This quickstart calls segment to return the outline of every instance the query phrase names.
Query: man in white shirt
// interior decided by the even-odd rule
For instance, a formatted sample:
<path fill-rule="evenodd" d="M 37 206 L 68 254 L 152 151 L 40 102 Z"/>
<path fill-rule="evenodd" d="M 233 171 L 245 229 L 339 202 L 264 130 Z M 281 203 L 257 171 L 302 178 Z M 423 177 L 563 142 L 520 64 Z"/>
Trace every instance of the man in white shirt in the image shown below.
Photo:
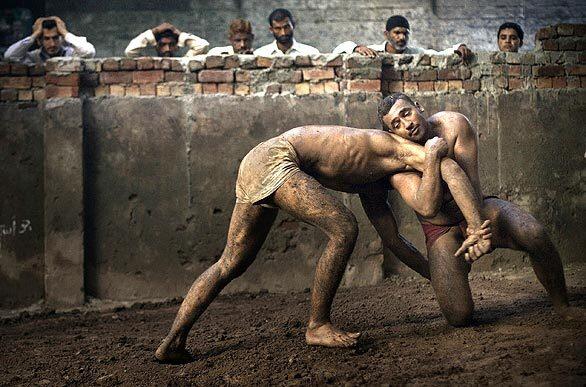
<path fill-rule="evenodd" d="M 275 41 L 267 45 L 261 47 L 254 51 L 254 54 L 260 56 L 304 55 L 319 54 L 319 50 L 314 47 L 297 42 L 293 37 L 295 26 L 295 21 L 289 10 L 278 8 L 273 11 L 269 16 L 268 20 L 270 25 L 269 29 L 275 38 Z"/>
<path fill-rule="evenodd" d="M 188 57 L 206 53 L 209 47 L 209 43 L 204 39 L 189 33 L 183 32 L 170 23 L 165 22 L 158 26 L 147 30 L 131 40 L 125 51 L 125 55 L 129 57 L 134 57 L 143 56 L 144 49 L 148 46 L 154 47 L 159 57 L 173 57 L 181 47 L 186 47 L 189 51 L 183 56 Z"/>
<path fill-rule="evenodd" d="M 385 52 L 393 54 L 416 54 L 439 55 L 449 55 L 456 53 L 460 55 L 464 61 L 468 61 L 472 57 L 472 52 L 465 44 L 459 43 L 449 48 L 442 51 L 437 51 L 408 45 L 410 33 L 410 28 L 408 20 L 404 17 L 400 15 L 394 15 L 389 18 L 386 23 L 386 29 L 384 33 L 386 40 L 380 44 L 375 44 L 366 46 L 358 45 L 351 41 L 343 42 L 334 49 L 332 53 L 349 53 L 356 52 L 362 55 L 371 57 L 376 56 L 376 52 Z"/>
<path fill-rule="evenodd" d="M 231 21 L 230 26 L 229 24 L 228 38 L 231 44 L 230 46 L 217 47 L 211 48 L 207 55 L 221 55 L 244 54 L 253 54 L 252 44 L 254 39 L 254 35 L 252 32 L 252 27 L 250 21 L 242 19 L 236 19 Z"/>
<path fill-rule="evenodd" d="M 32 35 L 21 40 L 15 43 L 8 48 L 4 55 L 6 60 L 17 61 L 26 64 L 36 64 L 43 63 L 48 59 L 54 57 L 71 57 L 92 58 L 95 54 L 95 48 L 85 37 L 77 36 L 67 31 L 65 23 L 58 16 L 50 16 L 52 17 L 39 18 L 34 22 Z M 28 50 L 35 42 L 41 47 L 31 51 Z"/>

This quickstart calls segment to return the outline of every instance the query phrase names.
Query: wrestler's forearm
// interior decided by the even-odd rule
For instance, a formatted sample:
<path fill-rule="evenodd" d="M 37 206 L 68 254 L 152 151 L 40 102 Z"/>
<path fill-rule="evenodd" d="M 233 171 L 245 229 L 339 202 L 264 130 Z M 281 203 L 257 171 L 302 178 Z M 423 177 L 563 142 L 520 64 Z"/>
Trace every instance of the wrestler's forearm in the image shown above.
<path fill-rule="evenodd" d="M 418 273 L 425 278 L 431 280 L 428 262 L 422 254 L 405 238 L 402 235 L 398 234 L 398 238 L 395 238 L 392 242 L 388 243 L 384 243 L 385 247 L 389 248 L 396 257 L 407 266 Z"/>
<path fill-rule="evenodd" d="M 441 161 L 436 152 L 429 152 L 426 157 L 420 185 L 415 193 L 413 200 L 414 209 L 420 214 L 425 217 L 431 217 L 435 216 L 441 207 L 442 195 L 442 188 L 440 168 L 440 161 Z"/>
<path fill-rule="evenodd" d="M 448 158 L 443 158 L 440 165 L 442 178 L 447 184 L 451 194 L 462 213 L 468 224 L 473 229 L 479 229 L 483 222 L 480 209 L 480 200 L 467 175 L 457 163 L 453 160 Z"/>

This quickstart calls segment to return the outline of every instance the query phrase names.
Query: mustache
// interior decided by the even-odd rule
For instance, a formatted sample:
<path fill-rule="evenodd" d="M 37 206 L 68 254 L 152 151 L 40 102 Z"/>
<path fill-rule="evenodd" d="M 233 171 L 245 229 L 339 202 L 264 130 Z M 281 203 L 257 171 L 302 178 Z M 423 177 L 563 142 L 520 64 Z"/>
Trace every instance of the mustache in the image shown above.
<path fill-rule="evenodd" d="M 289 35 L 284 35 L 276 37 L 275 37 L 278 42 L 281 43 L 285 43 L 290 42 L 293 36 L 292 34 L 287 34 Z"/>

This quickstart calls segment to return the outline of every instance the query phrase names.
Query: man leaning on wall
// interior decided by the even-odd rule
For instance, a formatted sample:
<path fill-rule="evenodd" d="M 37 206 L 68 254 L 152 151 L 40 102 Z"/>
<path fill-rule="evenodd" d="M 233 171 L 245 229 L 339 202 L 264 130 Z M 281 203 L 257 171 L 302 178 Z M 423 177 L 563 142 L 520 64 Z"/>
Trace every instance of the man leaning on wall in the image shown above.
<path fill-rule="evenodd" d="M 186 47 L 188 52 L 183 56 L 188 57 L 206 53 L 209 47 L 208 41 L 197 36 L 186 32 L 181 31 L 175 26 L 166 22 L 145 31 L 131 40 L 125 50 L 125 56 L 132 57 L 144 56 L 145 49 L 152 46 L 156 52 L 156 56 L 163 57 L 175 57 L 181 47 Z"/>
<path fill-rule="evenodd" d="M 235 19 L 230 22 L 228 34 L 228 38 L 230 42 L 230 46 L 216 47 L 212 48 L 208 53 L 210 55 L 217 55 L 248 54 L 252 54 L 253 52 L 252 46 L 254 39 L 254 35 L 252 32 L 252 27 L 250 21 L 242 19 Z"/>
<path fill-rule="evenodd" d="M 349 53 L 356 52 L 362 55 L 371 57 L 376 56 L 376 52 L 386 52 L 392 54 L 416 54 L 439 55 L 449 55 L 456 53 L 461 56 L 464 61 L 468 61 L 472 57 L 472 52 L 464 43 L 458 43 L 449 48 L 442 51 L 438 51 L 409 45 L 410 31 L 410 25 L 407 19 L 400 15 L 395 15 L 388 18 L 384 33 L 385 41 L 380 44 L 374 44 L 366 46 L 359 45 L 352 41 L 346 41 L 334 48 L 333 53 Z"/>
<path fill-rule="evenodd" d="M 270 25 L 269 29 L 275 39 L 272 43 L 261 47 L 255 50 L 253 54 L 260 56 L 300 55 L 306 55 L 319 54 L 319 50 L 315 47 L 297 42 L 294 38 L 294 32 L 296 25 L 295 21 L 291 13 L 286 9 L 279 8 L 274 10 L 269 16 L 268 20 Z"/>
<path fill-rule="evenodd" d="M 95 54 L 95 47 L 84 37 L 75 35 L 68 31 L 66 26 L 62 19 L 56 16 L 38 18 L 35 22 L 32 34 L 10 46 L 5 53 L 5 59 L 20 62 L 26 64 L 32 64 L 43 63 L 47 60 L 53 57 L 71 57 L 92 58 Z M 28 51 L 36 43 L 40 48 Z"/>

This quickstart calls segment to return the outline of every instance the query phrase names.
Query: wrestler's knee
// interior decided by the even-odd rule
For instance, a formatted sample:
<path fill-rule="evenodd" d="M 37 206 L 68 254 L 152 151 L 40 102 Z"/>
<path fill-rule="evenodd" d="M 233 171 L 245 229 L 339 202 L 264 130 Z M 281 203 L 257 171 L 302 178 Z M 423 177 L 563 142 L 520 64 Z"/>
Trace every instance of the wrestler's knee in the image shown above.
<path fill-rule="evenodd" d="M 248 266 L 245 259 L 241 258 L 230 258 L 222 256 L 216 264 L 219 268 L 219 275 L 222 280 L 226 281 L 230 281 L 238 277 L 243 274 L 246 270 Z"/>
<path fill-rule="evenodd" d="M 330 233 L 329 237 L 339 243 L 345 246 L 353 246 L 357 238 L 358 234 L 358 223 L 354 215 L 349 211 L 342 213 L 335 217 L 330 228 Z"/>
<path fill-rule="evenodd" d="M 443 313 L 446 319 L 451 326 L 458 327 L 468 326 L 471 322 L 474 308 L 472 303 L 466 303 L 462 305 L 455 305 L 448 308 L 443 308 Z"/>

